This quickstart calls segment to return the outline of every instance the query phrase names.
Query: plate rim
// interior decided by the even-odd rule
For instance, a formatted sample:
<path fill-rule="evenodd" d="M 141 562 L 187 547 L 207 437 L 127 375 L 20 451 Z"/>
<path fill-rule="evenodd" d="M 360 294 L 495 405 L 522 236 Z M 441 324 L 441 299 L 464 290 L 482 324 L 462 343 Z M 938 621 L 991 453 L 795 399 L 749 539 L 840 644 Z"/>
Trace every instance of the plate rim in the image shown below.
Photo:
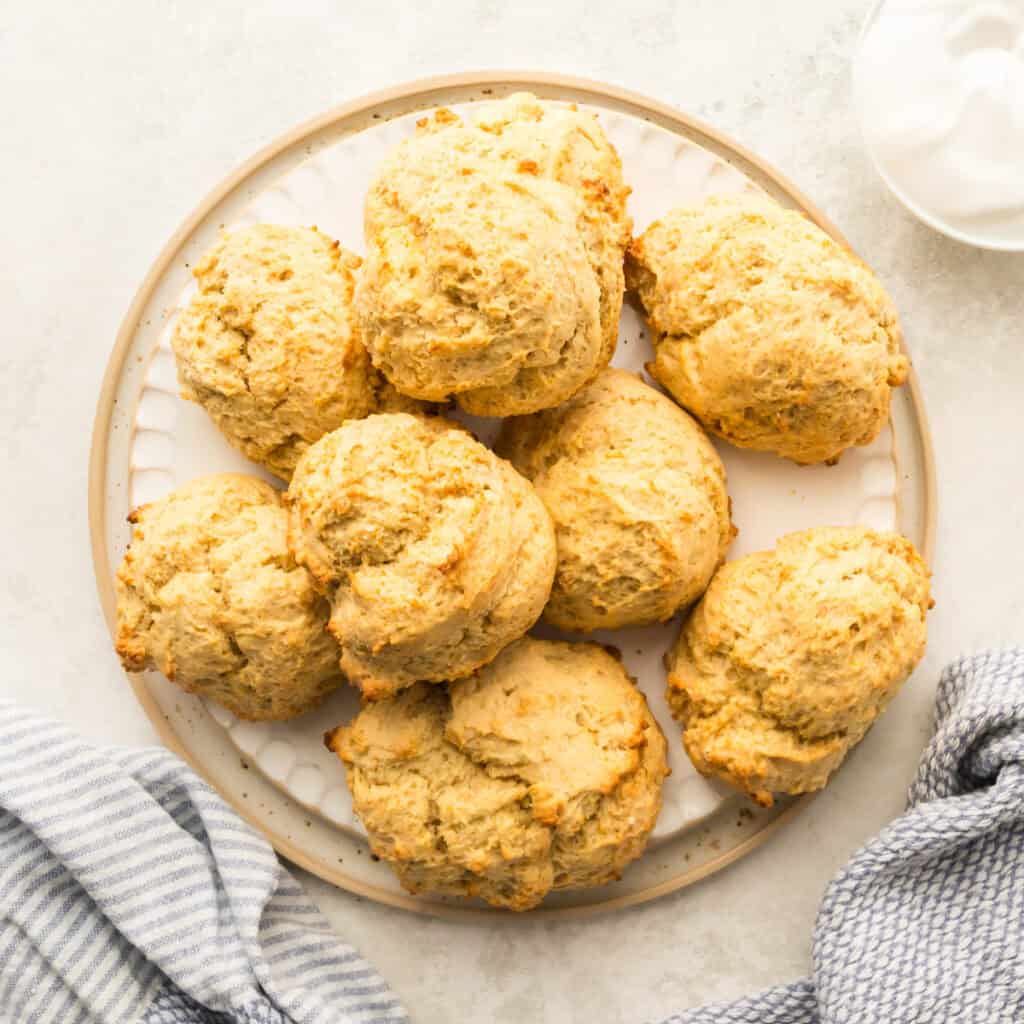
<path fill-rule="evenodd" d="M 817 225 L 853 252 L 843 233 L 804 193 L 776 168 L 718 129 L 663 102 L 619 86 L 565 74 L 525 70 L 481 70 L 426 77 L 375 90 L 305 120 L 271 140 L 222 179 L 189 214 L 162 247 L 136 291 L 118 329 L 101 382 L 91 434 L 88 474 L 88 518 L 93 566 L 101 608 L 112 638 L 116 630 L 116 596 L 109 568 L 106 504 L 108 437 L 114 411 L 114 400 L 133 338 L 154 290 L 185 244 L 213 209 L 254 173 L 288 149 L 333 126 L 340 126 L 386 105 L 410 101 L 415 109 L 427 109 L 435 97 L 438 104 L 456 101 L 442 97 L 454 90 L 533 89 L 574 93 L 578 101 L 596 100 L 604 106 L 614 105 L 693 140 L 730 162 L 738 157 L 754 174 L 797 203 Z M 241 817 L 260 832 L 283 857 L 333 885 L 381 903 L 420 914 L 461 919 L 494 916 L 494 910 L 450 906 L 383 889 L 326 866 L 218 788 L 188 752 L 140 674 L 126 673 L 137 700 L 163 743 L 213 786 Z M 565 907 L 540 907 L 528 912 L 531 916 L 583 917 L 621 909 L 658 898 L 692 884 L 728 866 L 762 844 L 809 805 L 817 794 L 808 794 L 797 799 L 755 833 L 707 861 L 652 886 L 588 905 Z M 933 557 L 937 517 L 937 482 L 932 436 L 918 377 L 912 363 L 906 385 L 913 412 L 923 471 L 923 525 L 922 554 L 930 566 Z"/>

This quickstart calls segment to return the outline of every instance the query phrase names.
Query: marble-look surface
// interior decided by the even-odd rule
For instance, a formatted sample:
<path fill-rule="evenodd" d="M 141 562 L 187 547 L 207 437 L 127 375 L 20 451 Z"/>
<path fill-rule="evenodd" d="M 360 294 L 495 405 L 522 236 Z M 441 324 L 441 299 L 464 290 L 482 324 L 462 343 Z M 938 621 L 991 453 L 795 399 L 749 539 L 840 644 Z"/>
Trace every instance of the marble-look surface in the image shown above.
<path fill-rule="evenodd" d="M 556 1024 L 640 1022 L 710 999 L 730 997 L 805 973 L 815 910 L 825 883 L 854 849 L 901 809 L 905 788 L 928 733 L 934 684 L 941 664 L 960 651 L 1024 636 L 1024 546 L 1017 542 L 1024 489 L 1020 474 L 1024 378 L 1024 257 L 973 251 L 921 227 L 884 192 L 861 149 L 849 101 L 848 61 L 868 2 L 797 0 L 772 5 L 749 0 L 524 3 L 348 4 L 294 0 L 172 4 L 120 0 L 94 5 L 52 1 L 0 6 L 0 108 L 4 130 L 2 179 L 7 268 L 0 281 L 4 328 L 0 343 L 0 431 L 6 455 L 0 529 L 5 540 L 0 608 L 0 690 L 69 720 L 90 736 L 125 743 L 151 743 L 155 735 L 133 700 L 109 647 L 93 586 L 85 508 L 89 433 L 99 382 L 120 319 L 144 272 L 177 224 L 212 186 L 251 152 L 304 118 L 365 91 L 420 75 L 483 67 L 530 67 L 603 78 L 650 94 L 713 122 L 774 163 L 815 199 L 878 270 L 898 302 L 930 410 L 940 474 L 940 517 L 931 646 L 922 668 L 828 790 L 786 832 L 736 866 L 688 890 L 637 910 L 571 923 L 537 923 L 509 918 L 493 924 L 452 924 L 383 909 L 302 877 L 336 925 L 382 967 L 421 1024 L 455 1021 Z"/>

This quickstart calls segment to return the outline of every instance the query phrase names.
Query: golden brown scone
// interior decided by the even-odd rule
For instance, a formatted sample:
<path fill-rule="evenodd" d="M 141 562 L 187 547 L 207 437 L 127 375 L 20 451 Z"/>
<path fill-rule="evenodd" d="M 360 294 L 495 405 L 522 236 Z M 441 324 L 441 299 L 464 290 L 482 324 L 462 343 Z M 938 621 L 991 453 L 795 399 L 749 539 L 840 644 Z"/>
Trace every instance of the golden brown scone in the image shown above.
<path fill-rule="evenodd" d="M 819 789 L 884 709 L 925 652 L 926 616 L 930 603 L 928 568 L 909 541 L 895 533 L 878 533 L 863 527 L 814 528 L 782 537 L 775 550 L 748 555 L 722 567 L 682 629 L 676 645 L 667 657 L 669 706 L 683 726 L 683 743 L 697 770 L 729 782 L 769 806 L 774 793 L 796 794 Z"/>
<path fill-rule="evenodd" d="M 538 904 L 551 889 L 597 886 L 618 878 L 627 864 L 641 855 L 661 805 L 661 783 L 668 773 L 665 740 L 644 699 L 619 662 L 598 645 L 558 643 L 525 638 L 508 647 L 485 668 L 445 690 L 420 684 L 389 700 L 366 704 L 353 723 L 327 736 L 328 745 L 344 761 L 356 811 L 367 830 L 374 853 L 389 862 L 408 891 L 480 897 L 496 905 L 522 911 Z"/>
<path fill-rule="evenodd" d="M 183 396 L 202 405 L 232 445 L 283 479 L 289 478 L 297 460 L 308 445 L 349 418 L 360 418 L 376 410 L 411 411 L 417 403 L 396 393 L 373 368 L 361 342 L 353 310 L 354 272 L 361 261 L 316 229 L 262 224 L 223 234 L 193 270 L 199 290 L 177 320 L 172 341 Z"/>
<path fill-rule="evenodd" d="M 627 257 L 627 280 L 645 308 L 656 356 L 649 372 L 710 430 L 740 447 L 773 452 L 802 464 L 834 460 L 848 447 L 871 443 L 888 419 L 891 391 L 905 381 L 909 364 L 900 347 L 901 331 L 890 299 L 870 269 L 801 214 L 785 209 L 765 196 L 711 196 L 702 205 L 674 210 L 632 242 Z"/>
<path fill-rule="evenodd" d="M 661 622 L 702 595 L 733 537 L 724 467 L 700 426 L 669 399 L 624 370 L 607 369 L 597 380 L 559 407 L 505 422 L 497 448 L 534 486 L 555 522 L 558 559 L 555 581 L 543 618 L 561 629 L 587 631 Z"/>
<path fill-rule="evenodd" d="M 416 136 L 400 144 L 382 167 L 367 196 L 365 218 L 367 256 L 357 291 L 357 307 L 366 343 L 375 364 L 400 392 L 423 399 L 440 400 L 454 394 L 462 408 L 477 415 L 511 415 L 554 405 L 572 395 L 607 364 L 615 348 L 623 287 L 622 258 L 630 231 L 619 159 L 593 116 L 521 94 L 497 104 L 477 121 L 467 122 L 443 108 L 420 123 Z"/>
<path fill-rule="evenodd" d="M 529 483 L 456 424 L 402 414 L 382 414 L 347 423 L 312 446 L 300 461 L 287 494 L 290 544 L 300 563 L 308 567 L 332 603 L 330 628 L 340 644 L 342 670 L 371 698 L 384 697 L 419 680 L 446 681 L 472 672 L 529 629 L 539 616 L 549 594 L 556 562 L 552 521 Z"/>
<path fill-rule="evenodd" d="M 287 517 L 278 492 L 259 479 L 233 474 L 202 477 L 132 512 L 133 538 L 117 574 L 117 651 L 127 671 L 140 671 L 153 666 L 185 690 L 215 700 L 243 719 L 289 719 L 308 710 L 344 681 L 337 668 L 338 648 L 326 630 L 329 609 L 306 570 L 297 564 L 286 547 Z"/>

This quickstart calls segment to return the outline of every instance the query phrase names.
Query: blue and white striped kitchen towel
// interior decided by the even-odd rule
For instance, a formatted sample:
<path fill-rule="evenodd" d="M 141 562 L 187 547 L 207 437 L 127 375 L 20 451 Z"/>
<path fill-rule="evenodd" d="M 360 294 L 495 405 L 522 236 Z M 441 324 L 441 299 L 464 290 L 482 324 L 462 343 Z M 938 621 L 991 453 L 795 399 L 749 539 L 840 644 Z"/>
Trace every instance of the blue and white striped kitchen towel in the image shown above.
<path fill-rule="evenodd" d="M 962 658 L 945 669 L 938 687 L 936 729 L 911 788 L 908 810 L 857 853 L 827 888 L 813 936 L 813 977 L 731 1004 L 712 1005 L 669 1018 L 662 1024 L 1024 1024 L 1024 649 L 1011 649 Z"/>
<path fill-rule="evenodd" d="M 351 946 L 341 941 L 276 858 L 272 848 L 176 757 L 161 748 L 130 751 L 93 747 L 61 725 L 0 700 L 0 1022 L 16 1024 L 394 1024 L 409 1020 L 398 999 L 374 968 Z"/>

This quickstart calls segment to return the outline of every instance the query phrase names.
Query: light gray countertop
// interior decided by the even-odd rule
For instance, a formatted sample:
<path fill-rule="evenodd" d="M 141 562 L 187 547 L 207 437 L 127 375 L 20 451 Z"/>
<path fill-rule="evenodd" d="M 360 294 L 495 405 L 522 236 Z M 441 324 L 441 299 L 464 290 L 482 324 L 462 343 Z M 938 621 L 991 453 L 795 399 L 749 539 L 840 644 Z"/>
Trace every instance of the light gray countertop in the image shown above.
<path fill-rule="evenodd" d="M 385 909 L 301 876 L 336 926 L 381 966 L 421 1024 L 447 1021 L 640 1023 L 707 1000 L 735 996 L 805 973 L 816 906 L 826 882 L 853 850 L 896 814 L 929 728 L 933 688 L 942 664 L 962 650 L 1009 642 L 1024 634 L 1024 488 L 1020 471 L 1024 454 L 1024 257 L 973 251 L 918 224 L 884 192 L 860 147 L 849 101 L 848 65 L 867 2 L 817 0 L 600 3 L 577 0 L 500 4 L 493 0 L 428 4 L 298 2 L 162 3 L 127 0 L 92 5 L 54 0 L 42 4 L 0 4 L 0 92 L 6 271 L 0 278 L 1 344 L 0 436 L 6 453 L 4 498 L 0 510 L 4 548 L 0 657 L 0 689 L 64 719 L 95 738 L 138 745 L 155 739 L 110 650 L 95 594 L 85 509 L 89 434 L 99 383 L 121 316 L 163 242 L 210 188 L 249 154 L 301 120 L 374 88 L 429 74 L 505 66 L 579 74 L 631 87 L 709 120 L 780 168 L 833 218 L 889 286 L 900 308 L 930 414 L 939 468 L 939 524 L 930 651 L 914 678 L 833 783 L 795 823 L 745 860 L 680 894 L 618 914 L 563 924 L 504 918 L 494 923 L 452 924 Z"/>

